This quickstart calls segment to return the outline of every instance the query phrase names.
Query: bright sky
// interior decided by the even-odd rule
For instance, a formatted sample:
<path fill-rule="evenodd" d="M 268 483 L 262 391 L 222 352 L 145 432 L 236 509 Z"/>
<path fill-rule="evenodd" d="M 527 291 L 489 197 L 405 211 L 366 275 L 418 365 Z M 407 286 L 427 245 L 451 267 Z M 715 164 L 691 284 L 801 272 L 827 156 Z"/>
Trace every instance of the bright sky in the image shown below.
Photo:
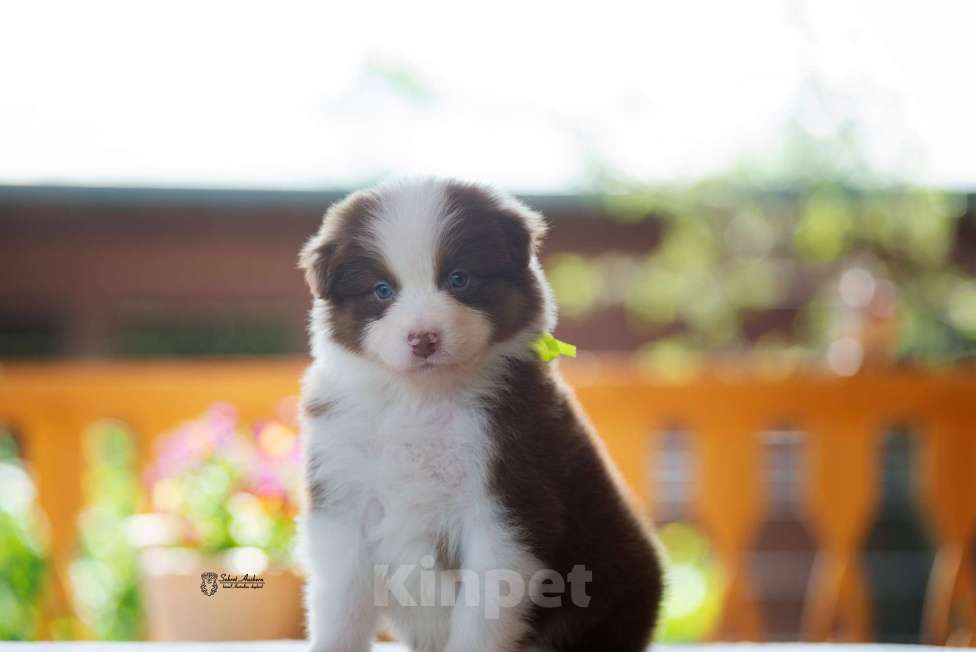
<path fill-rule="evenodd" d="M 82 2 L 6 2 L 0 9 L 0 183 L 43 183 L 290 188 L 349 187 L 388 174 L 432 173 L 472 177 L 520 191 L 551 192 L 588 188 L 594 168 L 608 169 L 632 179 L 663 180 L 695 177 L 721 170 L 741 158 L 772 152 L 791 114 L 816 133 L 844 117 L 857 120 L 869 160 L 882 171 L 955 188 L 976 188 L 976 52 L 972 46 L 976 4 L 970 0 L 785 0 L 646 2 L 342 2 Z M 809 79 L 817 79 L 835 99 L 828 107 L 810 102 L 803 89 Z"/>

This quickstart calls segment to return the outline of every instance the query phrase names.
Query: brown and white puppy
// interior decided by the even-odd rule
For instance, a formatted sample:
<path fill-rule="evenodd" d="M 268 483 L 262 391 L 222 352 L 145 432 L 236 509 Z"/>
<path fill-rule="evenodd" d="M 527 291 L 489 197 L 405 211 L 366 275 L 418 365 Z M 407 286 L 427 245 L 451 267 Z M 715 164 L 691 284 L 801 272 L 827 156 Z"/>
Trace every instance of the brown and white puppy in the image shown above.
<path fill-rule="evenodd" d="M 421 180 L 389 184 L 351 195 L 330 208 L 318 233 L 305 246 L 299 258 L 314 296 L 311 323 L 313 361 L 304 378 L 302 427 L 307 463 L 308 508 L 302 519 L 301 549 L 309 572 L 307 603 L 311 649 L 317 652 L 364 652 L 384 619 L 417 652 L 607 651 L 634 652 L 649 644 L 662 590 L 661 568 L 648 532 L 628 506 L 609 463 L 553 363 L 543 363 L 531 349 L 532 342 L 555 326 L 555 306 L 536 254 L 545 229 L 543 218 L 512 198 L 485 187 L 448 180 Z"/>

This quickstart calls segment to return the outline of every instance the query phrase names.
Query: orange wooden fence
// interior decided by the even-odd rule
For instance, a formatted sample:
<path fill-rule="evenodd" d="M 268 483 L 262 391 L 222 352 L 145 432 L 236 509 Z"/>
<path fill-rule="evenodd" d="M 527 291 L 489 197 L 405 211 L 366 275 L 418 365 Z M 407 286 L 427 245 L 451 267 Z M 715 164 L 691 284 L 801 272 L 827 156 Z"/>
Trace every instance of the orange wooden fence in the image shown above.
<path fill-rule="evenodd" d="M 812 640 L 867 640 L 871 633 L 871 610 L 861 560 L 861 549 L 879 499 L 879 446 L 884 430 L 894 423 L 912 424 L 920 435 L 923 454 L 916 481 L 937 550 L 926 602 L 924 629 L 928 641 L 975 643 L 976 607 L 972 551 L 976 526 L 976 375 L 957 372 L 886 371 L 842 379 L 824 375 L 767 378 L 747 373 L 734 376 L 711 373 L 681 383 L 649 379 L 624 362 L 593 359 L 564 363 L 565 372 L 637 497 L 650 506 L 649 470 L 661 431 L 675 423 L 692 434 L 697 492 L 693 503 L 728 576 L 720 638 L 762 640 L 763 627 L 746 561 L 765 513 L 761 467 L 761 431 L 786 425 L 807 433 L 803 472 L 806 514 L 819 549 L 806 600 L 805 635 Z M 270 416 L 281 397 L 296 393 L 302 360 L 275 361 L 119 362 L 0 365 L 0 419 L 16 427 L 38 481 L 39 500 L 51 523 L 53 554 L 61 578 L 75 546 L 75 527 L 81 499 L 81 431 L 98 418 L 113 417 L 126 421 L 138 435 L 143 464 L 148 464 L 154 436 L 199 413 L 215 400 L 234 402 L 246 422 Z"/>

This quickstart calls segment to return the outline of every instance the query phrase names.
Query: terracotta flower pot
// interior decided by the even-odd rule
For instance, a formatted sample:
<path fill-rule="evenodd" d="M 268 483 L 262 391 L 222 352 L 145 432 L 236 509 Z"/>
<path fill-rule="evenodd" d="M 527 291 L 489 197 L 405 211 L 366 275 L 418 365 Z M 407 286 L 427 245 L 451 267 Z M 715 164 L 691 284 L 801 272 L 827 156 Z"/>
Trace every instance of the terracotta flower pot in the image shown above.
<path fill-rule="evenodd" d="M 303 579 L 291 569 L 268 567 L 266 557 L 260 550 L 243 548 L 232 550 L 220 555 L 204 556 L 191 549 L 155 547 L 141 550 L 142 591 L 148 639 L 156 641 L 197 641 L 297 639 L 304 638 L 304 621 L 302 601 Z"/>

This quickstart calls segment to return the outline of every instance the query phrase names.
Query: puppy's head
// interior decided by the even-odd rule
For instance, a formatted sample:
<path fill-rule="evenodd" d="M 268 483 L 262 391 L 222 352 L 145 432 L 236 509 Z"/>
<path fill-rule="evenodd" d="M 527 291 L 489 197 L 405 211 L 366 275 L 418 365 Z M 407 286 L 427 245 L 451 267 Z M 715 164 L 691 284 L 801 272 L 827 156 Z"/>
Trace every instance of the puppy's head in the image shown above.
<path fill-rule="evenodd" d="M 551 327 L 554 316 L 550 294 L 535 253 L 545 229 L 543 218 L 512 198 L 485 187 L 448 180 L 423 180 L 389 184 L 353 194 L 328 209 L 321 228 L 304 246 L 299 260 L 315 299 L 312 328 L 314 337 L 323 337 L 359 355 L 406 374 L 456 373 L 475 368 L 493 351 L 519 352 L 541 331 Z"/>

